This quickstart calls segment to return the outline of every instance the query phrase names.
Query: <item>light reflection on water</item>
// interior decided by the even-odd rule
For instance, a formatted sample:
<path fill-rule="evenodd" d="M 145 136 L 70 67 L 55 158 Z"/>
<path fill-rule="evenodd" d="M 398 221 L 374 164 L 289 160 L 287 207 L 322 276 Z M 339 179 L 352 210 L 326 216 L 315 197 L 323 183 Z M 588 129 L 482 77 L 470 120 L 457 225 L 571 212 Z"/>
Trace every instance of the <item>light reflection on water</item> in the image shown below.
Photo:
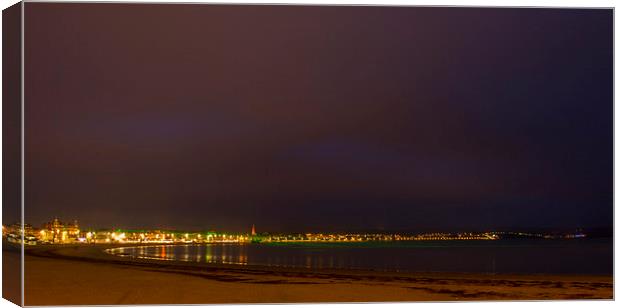
<path fill-rule="evenodd" d="M 143 259 L 160 260 L 169 260 L 202 263 L 248 265 L 248 244 L 207 244 L 205 245 L 164 245 L 150 246 L 122 247 L 107 249 L 106 252 L 119 256 Z M 340 257 L 336 263 L 334 256 L 307 255 L 295 256 L 275 254 L 271 254 L 260 258 L 260 262 L 255 262 L 255 264 L 273 266 L 290 267 L 288 266 L 311 268 L 321 268 L 326 267 L 331 268 L 342 267 L 344 260 Z"/>
<path fill-rule="evenodd" d="M 611 241 L 590 240 L 586 241 L 522 241 L 495 243 L 448 244 L 428 243 L 405 243 L 373 245 L 369 244 L 341 245 L 337 247 L 312 245 L 280 245 L 223 243 L 196 245 L 161 245 L 111 248 L 105 251 L 118 256 L 142 259 L 182 261 L 209 264 L 258 265 L 265 266 L 340 269 L 366 269 L 396 271 L 452 272 L 498 273 L 575 273 L 604 274 L 611 273 L 613 268 L 613 253 Z"/>
<path fill-rule="evenodd" d="M 150 246 L 122 247 L 107 249 L 106 252 L 123 257 L 129 257 L 142 259 L 161 260 L 171 260 L 189 262 L 201 262 L 210 263 L 229 264 L 246 265 L 248 259 L 245 245 L 227 245 L 226 244 L 214 245 L 209 244 L 207 245 L 164 245 Z"/>

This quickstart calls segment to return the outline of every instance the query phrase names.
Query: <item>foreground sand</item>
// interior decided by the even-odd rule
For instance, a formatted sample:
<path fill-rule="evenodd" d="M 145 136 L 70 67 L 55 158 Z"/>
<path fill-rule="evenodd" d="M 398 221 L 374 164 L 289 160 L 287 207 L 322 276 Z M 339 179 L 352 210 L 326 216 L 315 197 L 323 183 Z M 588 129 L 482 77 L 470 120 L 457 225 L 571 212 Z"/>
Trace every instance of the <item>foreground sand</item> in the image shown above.
<path fill-rule="evenodd" d="M 323 271 L 317 272 L 305 269 L 290 269 L 255 267 L 193 265 L 189 263 L 176 263 L 157 261 L 139 262 L 131 259 L 111 256 L 101 251 L 110 246 L 49 246 L 31 247 L 26 250 L 25 265 L 25 305 L 142 304 L 261 303 L 306 302 L 430 301 L 464 300 L 605 299 L 611 299 L 613 295 L 612 276 L 485 275 L 447 274 L 411 274 L 355 271 Z"/>

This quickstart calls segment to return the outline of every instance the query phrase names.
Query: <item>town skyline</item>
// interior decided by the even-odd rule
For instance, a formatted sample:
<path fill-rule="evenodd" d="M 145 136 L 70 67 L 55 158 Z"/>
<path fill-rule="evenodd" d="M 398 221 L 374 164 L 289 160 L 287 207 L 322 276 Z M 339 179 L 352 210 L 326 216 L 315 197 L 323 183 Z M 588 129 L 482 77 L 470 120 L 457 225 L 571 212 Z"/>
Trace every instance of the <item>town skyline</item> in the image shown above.
<path fill-rule="evenodd" d="M 388 232 L 306 232 L 289 233 L 269 232 L 257 232 L 254 224 L 245 232 L 226 232 L 226 230 L 192 231 L 187 230 L 155 228 L 149 229 L 131 229 L 115 228 L 97 229 L 79 225 L 78 221 L 64 222 L 56 218 L 39 227 L 34 227 L 28 224 L 23 225 L 19 223 L 2 227 L 3 240 L 14 243 L 29 245 L 54 244 L 103 244 L 154 243 L 167 244 L 236 243 L 309 242 L 382 242 L 415 241 L 481 241 L 511 239 L 581 239 L 589 236 L 580 229 L 568 232 L 515 231 L 501 231 L 497 230 L 448 232 L 402 232 L 398 233 Z M 594 237 L 602 236 L 595 232 Z"/>
<path fill-rule="evenodd" d="M 167 232 L 168 231 L 181 233 L 186 232 L 202 233 L 207 232 L 219 232 L 233 234 L 290 234 L 321 233 L 332 234 L 346 232 L 350 233 L 401 234 L 413 234 L 427 232 L 439 232 L 456 233 L 479 232 L 522 232 L 545 233 L 550 234 L 574 231 L 578 233 L 587 230 L 599 236 L 607 236 L 611 235 L 611 228 L 601 227 L 595 227 L 585 228 L 578 226 L 559 228 L 546 227 L 530 228 L 523 227 L 501 228 L 492 228 L 481 226 L 469 229 L 462 229 L 448 228 L 444 229 L 432 228 L 425 229 L 421 228 L 413 228 L 397 230 L 384 230 L 368 228 L 364 229 L 335 229 L 319 230 L 315 229 L 301 230 L 292 230 L 286 231 L 269 229 L 269 226 L 265 229 L 257 229 L 256 223 L 241 229 L 219 228 L 209 227 L 209 224 L 205 224 L 202 228 L 186 229 L 170 226 L 159 226 L 155 224 L 148 226 L 122 226 L 118 225 L 102 226 L 96 226 L 86 225 L 79 223 L 79 219 L 60 219 L 57 215 L 52 219 L 40 224 L 36 224 L 25 222 L 24 225 L 27 228 L 45 228 L 54 223 L 62 225 L 75 225 L 75 228 L 89 231 L 106 230 L 104 231 L 125 230 L 133 232 L 138 232 L 147 230 Z M 18 222 L 14 222 L 6 225 L 16 227 L 22 224 Z"/>

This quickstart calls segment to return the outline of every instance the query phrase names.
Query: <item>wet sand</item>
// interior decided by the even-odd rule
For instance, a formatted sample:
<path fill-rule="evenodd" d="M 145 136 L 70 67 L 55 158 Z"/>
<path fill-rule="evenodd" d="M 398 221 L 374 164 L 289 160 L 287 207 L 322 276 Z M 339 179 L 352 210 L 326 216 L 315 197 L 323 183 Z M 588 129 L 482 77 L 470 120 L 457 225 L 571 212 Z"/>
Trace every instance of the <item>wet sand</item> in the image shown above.
<path fill-rule="evenodd" d="M 507 275 L 424 273 L 396 273 L 349 270 L 319 270 L 249 266 L 197 264 L 186 262 L 171 262 L 151 260 L 139 260 L 109 255 L 102 250 L 120 245 L 93 245 L 27 247 L 25 259 L 25 305 L 185 304 L 322 302 L 417 301 L 581 299 L 613 299 L 613 275 L 603 276 L 581 275 Z"/>

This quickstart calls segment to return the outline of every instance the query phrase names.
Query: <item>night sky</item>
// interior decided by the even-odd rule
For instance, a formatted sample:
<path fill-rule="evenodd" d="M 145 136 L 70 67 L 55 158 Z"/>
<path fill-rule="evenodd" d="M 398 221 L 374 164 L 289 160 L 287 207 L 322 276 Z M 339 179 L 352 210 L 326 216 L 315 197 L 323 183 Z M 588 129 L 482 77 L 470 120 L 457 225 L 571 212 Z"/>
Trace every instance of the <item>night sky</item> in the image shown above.
<path fill-rule="evenodd" d="M 358 231 L 362 230 L 397 231 L 521 228 L 572 228 L 611 227 L 613 206 L 613 157 L 612 10 L 268 6 L 25 3 L 26 222 L 38 226 L 56 216 L 62 220 L 78 219 L 84 227 L 146 228 L 163 227 L 192 230 L 248 231 L 253 223 L 260 232 Z"/>

